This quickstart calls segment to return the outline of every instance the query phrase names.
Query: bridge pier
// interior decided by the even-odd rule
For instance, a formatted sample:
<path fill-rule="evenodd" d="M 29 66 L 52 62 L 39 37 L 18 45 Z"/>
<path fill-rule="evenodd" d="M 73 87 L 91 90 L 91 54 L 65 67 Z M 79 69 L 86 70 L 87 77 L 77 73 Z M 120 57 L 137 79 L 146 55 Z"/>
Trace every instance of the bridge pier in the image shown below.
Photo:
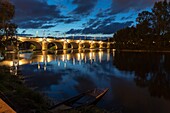
<path fill-rule="evenodd" d="M 67 50 L 68 48 L 68 43 L 65 41 L 64 40 L 63 46 L 63 50 Z"/>
<path fill-rule="evenodd" d="M 107 44 L 107 49 L 109 49 L 111 44 L 110 43 L 109 41 Z"/>
<path fill-rule="evenodd" d="M 42 43 L 42 50 L 45 51 L 48 49 L 47 45 L 48 45 L 46 40 L 43 40 Z"/>
<path fill-rule="evenodd" d="M 94 46 L 94 42 L 91 42 L 90 45 L 90 49 L 94 49 L 95 47 Z"/>
<path fill-rule="evenodd" d="M 99 47 L 99 49 L 103 49 L 103 44 L 104 43 L 100 42 Z"/>
<path fill-rule="evenodd" d="M 78 46 L 78 50 L 82 50 L 84 48 L 82 46 L 84 45 L 81 43 L 79 43 Z"/>

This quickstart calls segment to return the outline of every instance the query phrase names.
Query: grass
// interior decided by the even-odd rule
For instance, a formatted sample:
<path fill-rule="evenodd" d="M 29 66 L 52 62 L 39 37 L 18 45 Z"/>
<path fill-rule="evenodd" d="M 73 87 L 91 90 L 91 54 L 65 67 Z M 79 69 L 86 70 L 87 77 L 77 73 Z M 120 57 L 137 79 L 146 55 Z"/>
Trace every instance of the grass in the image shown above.
<path fill-rule="evenodd" d="M 17 111 L 17 113 L 32 113 L 30 112 L 37 113 L 48 113 L 48 105 L 47 101 L 43 98 L 43 96 L 38 93 L 33 91 L 24 85 L 20 79 L 19 80 L 17 76 L 13 76 L 6 70 L 10 70 L 6 67 L 1 67 L 0 70 L 0 90 L 1 94 L 0 97 L 10 105 L 13 109 Z"/>

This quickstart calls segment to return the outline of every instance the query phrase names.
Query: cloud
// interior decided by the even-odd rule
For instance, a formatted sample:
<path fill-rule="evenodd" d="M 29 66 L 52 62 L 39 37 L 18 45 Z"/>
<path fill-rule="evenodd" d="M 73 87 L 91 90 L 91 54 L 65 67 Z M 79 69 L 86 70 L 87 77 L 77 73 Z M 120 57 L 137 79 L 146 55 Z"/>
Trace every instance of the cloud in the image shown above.
<path fill-rule="evenodd" d="M 78 18 L 70 17 L 66 19 L 61 19 L 56 22 L 62 22 L 66 24 L 74 23 L 75 22 L 80 21 L 80 19 Z"/>
<path fill-rule="evenodd" d="M 76 4 L 77 6 L 78 7 L 74 9 L 71 13 L 81 15 L 89 15 L 90 13 L 96 5 L 97 4 L 97 0 L 73 0 L 72 4 Z"/>
<path fill-rule="evenodd" d="M 93 25 L 92 24 L 98 20 L 94 19 L 89 19 L 89 21 L 83 25 L 86 27 L 87 26 Z"/>
<path fill-rule="evenodd" d="M 22 34 L 26 33 L 26 30 L 24 30 L 23 29 Z"/>
<path fill-rule="evenodd" d="M 30 34 L 20 33 L 22 34 L 17 34 L 17 36 L 26 37 L 24 36 L 29 37 L 30 35 L 30 37 L 34 35 Z"/>
<path fill-rule="evenodd" d="M 101 19 L 100 19 L 97 17 L 92 19 L 88 19 L 90 20 L 85 24 L 82 25 L 85 27 L 90 27 L 94 28 L 101 25 L 106 25 L 112 23 L 115 19 L 115 17 L 113 16 L 109 16 L 109 17 Z"/>
<path fill-rule="evenodd" d="M 109 14 L 116 14 L 124 12 L 127 12 L 132 9 L 135 10 L 140 10 L 151 6 L 157 1 L 159 0 L 112 0 L 111 8 L 108 9 Z"/>
<path fill-rule="evenodd" d="M 98 13 L 97 12 L 96 17 L 101 18 L 105 17 L 106 16 L 104 12 L 106 12 L 104 10 L 100 9 Z"/>
<path fill-rule="evenodd" d="M 61 32 L 59 31 L 53 31 L 56 33 Z"/>
<path fill-rule="evenodd" d="M 70 29 L 70 30 L 65 33 L 67 34 L 75 34 L 82 33 L 82 29 Z"/>
<path fill-rule="evenodd" d="M 65 16 L 61 15 L 60 9 L 55 5 L 48 5 L 46 1 L 42 0 L 11 0 L 14 5 L 15 5 L 16 10 L 15 19 L 14 17 L 14 22 L 21 28 L 39 28 L 44 24 L 48 23 L 48 21 L 51 21 L 56 19 L 65 18 Z"/>
<path fill-rule="evenodd" d="M 128 16 L 125 17 L 125 16 L 120 19 L 122 20 L 127 20 L 132 19 L 134 15 L 133 14 Z"/>
<path fill-rule="evenodd" d="M 46 29 L 51 28 L 57 26 L 55 25 L 44 25 L 39 28 Z"/>
<path fill-rule="evenodd" d="M 72 29 L 65 33 L 70 34 L 75 34 L 79 33 L 84 34 L 112 34 L 119 30 L 124 28 L 127 27 L 131 26 L 133 23 L 133 21 L 130 21 L 122 23 L 114 22 L 113 22 L 109 24 L 104 25 L 106 24 L 100 24 L 98 27 L 94 28 L 92 27 L 94 26 L 87 27 L 89 28 L 79 29 Z"/>
<path fill-rule="evenodd" d="M 43 21 L 26 21 L 24 22 L 25 21 L 19 23 L 19 27 L 23 29 L 34 29 L 41 28 L 44 23 Z"/>

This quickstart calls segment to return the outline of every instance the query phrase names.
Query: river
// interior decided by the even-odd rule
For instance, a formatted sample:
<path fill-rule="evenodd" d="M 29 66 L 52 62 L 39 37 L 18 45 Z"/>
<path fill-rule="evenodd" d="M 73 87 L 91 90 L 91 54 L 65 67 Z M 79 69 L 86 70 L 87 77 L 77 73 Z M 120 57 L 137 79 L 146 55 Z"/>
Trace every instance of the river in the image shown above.
<path fill-rule="evenodd" d="M 114 50 L 84 50 L 80 51 L 76 50 L 72 50 L 68 51 L 64 51 L 38 52 L 13 55 L 15 54 L 6 54 L 4 61 L 0 62 L 1 67 L 3 65 L 13 66 L 13 73 L 17 75 L 17 71 L 14 71 L 19 69 L 23 75 L 25 79 L 25 83 L 30 87 L 39 92 L 44 94 L 50 98 L 58 102 L 65 100 L 65 99 L 76 95 L 87 90 L 95 88 L 109 88 L 108 92 L 98 104 L 99 107 L 104 108 L 111 111 L 121 110 L 125 113 L 170 113 L 170 53 L 146 52 L 121 52 Z"/>

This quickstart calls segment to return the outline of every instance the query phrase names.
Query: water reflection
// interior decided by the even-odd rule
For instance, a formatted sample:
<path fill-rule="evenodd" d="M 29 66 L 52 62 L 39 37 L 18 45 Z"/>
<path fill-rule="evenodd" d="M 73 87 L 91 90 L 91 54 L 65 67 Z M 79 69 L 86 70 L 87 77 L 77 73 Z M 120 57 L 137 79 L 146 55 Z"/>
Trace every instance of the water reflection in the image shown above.
<path fill-rule="evenodd" d="M 115 58 L 113 61 L 113 65 L 115 65 L 119 70 L 123 71 L 134 72 L 135 77 L 134 78 L 136 85 L 144 88 L 147 87 L 149 91 L 151 96 L 162 97 L 163 97 L 166 99 L 170 99 L 170 72 L 169 68 L 170 64 L 170 54 L 168 53 L 152 53 L 130 52 L 116 52 Z"/>
<path fill-rule="evenodd" d="M 4 65 L 15 66 L 21 70 L 23 74 L 27 79 L 25 79 L 26 84 L 31 87 L 34 87 L 35 90 L 45 94 L 51 98 L 57 101 L 61 101 L 77 94 L 85 91 L 89 89 L 98 88 L 104 88 L 109 87 L 109 91 L 103 99 L 99 104 L 99 106 L 108 109 L 108 110 L 123 109 L 123 112 L 128 113 L 169 113 L 170 100 L 170 69 L 169 71 L 170 63 L 170 53 L 162 53 L 128 52 L 120 52 L 113 50 L 85 50 L 81 51 L 77 50 L 72 50 L 68 51 L 51 51 L 35 52 L 30 55 L 22 55 L 22 58 L 20 55 L 8 54 L 6 56 L 6 60 L 0 63 L 0 65 Z M 15 60 L 18 63 L 14 63 Z"/>

